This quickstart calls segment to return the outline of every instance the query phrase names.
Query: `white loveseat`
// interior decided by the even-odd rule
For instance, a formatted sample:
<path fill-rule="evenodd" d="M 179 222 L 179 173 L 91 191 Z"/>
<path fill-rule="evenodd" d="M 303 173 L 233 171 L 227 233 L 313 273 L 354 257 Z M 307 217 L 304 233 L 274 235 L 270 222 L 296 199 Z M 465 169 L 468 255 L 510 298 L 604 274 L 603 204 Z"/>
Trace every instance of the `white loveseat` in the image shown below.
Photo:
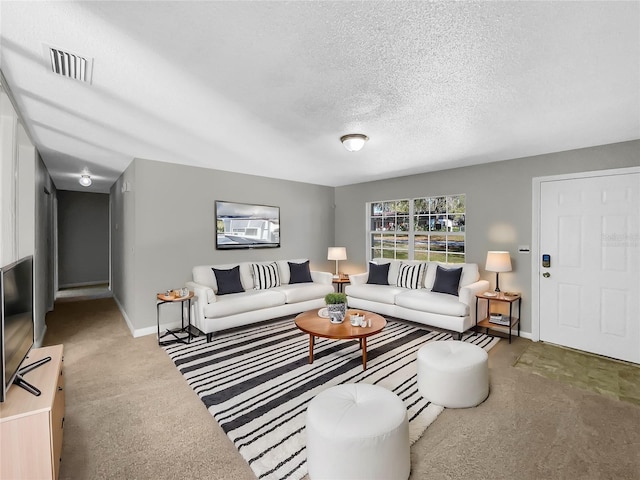
<path fill-rule="evenodd" d="M 195 306 L 195 313 L 192 317 L 192 324 L 206 335 L 209 342 L 214 332 L 298 313 L 308 310 L 325 306 L 324 295 L 334 291 L 332 283 L 332 274 L 328 272 L 310 271 L 312 282 L 290 284 L 290 271 L 289 262 L 302 265 L 307 259 L 296 259 L 265 262 L 241 262 L 232 264 L 195 266 L 192 270 L 193 281 L 187 283 L 187 287 L 193 291 L 196 297 Z M 244 292 L 219 295 L 217 282 L 213 269 L 228 270 L 239 265 L 240 279 Z M 255 290 L 256 282 L 253 275 L 252 265 L 267 265 L 273 263 L 277 264 L 280 286 Z"/>
<path fill-rule="evenodd" d="M 350 275 L 350 285 L 345 288 L 349 308 L 358 308 L 411 321 L 461 334 L 475 325 L 476 299 L 475 294 L 489 290 L 489 281 L 479 279 L 478 264 L 443 264 L 436 262 L 405 261 L 382 259 L 374 259 L 373 263 L 379 265 L 389 263 L 388 285 L 368 284 L 369 272 L 360 274 Z M 463 267 L 456 295 L 432 292 L 438 265 L 447 269 Z M 426 269 L 419 283 L 419 288 L 407 288 L 396 286 L 401 263 L 412 265 L 424 263 Z"/>

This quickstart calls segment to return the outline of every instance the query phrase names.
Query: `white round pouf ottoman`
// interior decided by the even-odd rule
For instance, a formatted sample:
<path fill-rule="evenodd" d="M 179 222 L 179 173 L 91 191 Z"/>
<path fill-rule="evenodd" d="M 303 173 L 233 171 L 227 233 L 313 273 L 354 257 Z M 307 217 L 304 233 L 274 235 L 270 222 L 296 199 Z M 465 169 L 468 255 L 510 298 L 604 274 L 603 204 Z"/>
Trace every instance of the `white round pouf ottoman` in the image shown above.
<path fill-rule="evenodd" d="M 307 408 L 306 423 L 306 438 L 307 462 L 309 477 L 313 480 L 361 479 L 365 480 L 382 479 L 386 480 L 407 479 L 410 473 L 410 454 L 409 431 L 406 407 L 400 398 L 390 391 L 380 386 L 359 383 L 339 385 L 325 390 L 312 399 Z"/>
<path fill-rule="evenodd" d="M 450 408 L 464 408 L 476 406 L 487 398 L 489 391 L 488 355 L 486 351 L 478 346 L 460 341 L 451 340 L 449 341 L 433 341 L 420 348 L 417 355 L 417 372 L 418 388 L 423 397 L 435 404 Z"/>

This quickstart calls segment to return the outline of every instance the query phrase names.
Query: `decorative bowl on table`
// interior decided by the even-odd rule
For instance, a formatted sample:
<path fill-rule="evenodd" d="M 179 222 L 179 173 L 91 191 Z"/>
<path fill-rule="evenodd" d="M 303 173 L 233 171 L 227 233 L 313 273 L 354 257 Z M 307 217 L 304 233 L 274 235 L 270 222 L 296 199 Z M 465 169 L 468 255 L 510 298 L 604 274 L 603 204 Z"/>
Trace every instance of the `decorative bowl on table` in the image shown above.
<path fill-rule="evenodd" d="M 362 326 L 365 317 L 361 314 L 356 313 L 354 314 L 350 314 L 349 319 L 350 317 L 350 322 L 352 326 Z"/>

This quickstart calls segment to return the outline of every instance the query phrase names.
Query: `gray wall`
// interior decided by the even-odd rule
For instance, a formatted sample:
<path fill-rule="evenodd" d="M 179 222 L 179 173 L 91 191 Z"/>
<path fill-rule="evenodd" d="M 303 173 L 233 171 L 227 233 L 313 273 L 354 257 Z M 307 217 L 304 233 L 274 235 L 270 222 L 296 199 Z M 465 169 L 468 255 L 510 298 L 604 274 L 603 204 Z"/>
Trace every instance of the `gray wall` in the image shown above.
<path fill-rule="evenodd" d="M 483 271 L 487 250 L 504 249 L 512 253 L 513 272 L 501 274 L 502 290 L 517 290 L 523 293 L 522 331 L 531 333 L 531 256 L 517 252 L 518 245 L 532 245 L 532 178 L 542 176 L 634 166 L 640 165 L 640 140 L 622 143 L 411 176 L 334 188 L 138 159 L 133 161 L 111 189 L 112 221 L 112 289 L 132 331 L 137 335 L 155 332 L 155 293 L 179 287 L 191 278 L 191 267 L 201 264 L 217 264 L 270 259 L 309 258 L 313 268 L 333 271 L 335 263 L 326 261 L 327 246 L 342 245 L 347 247 L 348 260 L 339 262 L 341 270 L 350 273 L 366 271 L 366 202 L 430 195 L 467 194 L 467 261 L 480 264 L 482 277 L 494 284 L 495 276 Z M 225 251 L 215 251 L 214 203 L 215 199 L 280 206 L 281 210 L 282 244 L 281 249 Z M 130 191 L 122 192 L 124 181 L 130 185 Z"/>
<path fill-rule="evenodd" d="M 135 317 L 134 312 L 136 291 L 135 290 L 136 272 L 134 260 L 135 244 L 135 192 L 131 191 L 123 192 L 123 185 L 135 183 L 135 163 L 133 161 L 112 187 L 110 191 L 111 213 L 111 287 L 114 297 L 131 329 L 134 330 L 131 319 Z"/>
<path fill-rule="evenodd" d="M 518 245 L 532 245 L 532 179 L 536 177 L 578 172 L 635 166 L 640 165 L 640 140 L 616 144 L 569 151 L 391 179 L 336 188 L 335 194 L 336 214 L 335 233 L 335 245 L 347 246 L 348 260 L 340 263 L 341 270 L 350 273 L 366 271 L 366 202 L 410 198 L 428 195 L 466 194 L 466 257 L 468 262 L 478 263 L 481 269 L 481 277 L 491 281 L 492 289 L 495 284 L 495 274 L 483 271 L 487 250 L 507 250 L 511 252 L 513 272 L 500 274 L 501 291 L 519 291 L 523 293 L 522 331 L 531 333 L 530 303 L 531 281 L 531 255 L 518 253 Z"/>
<path fill-rule="evenodd" d="M 58 191 L 58 278 L 59 288 L 104 283 L 109 282 L 109 195 L 105 194 L 70 191 Z"/>
<path fill-rule="evenodd" d="M 38 346 L 41 345 L 46 331 L 45 318 L 47 312 L 53 310 L 55 293 L 54 268 L 54 255 L 53 223 L 54 219 L 53 208 L 56 191 L 55 187 L 39 154 L 36 165 L 35 190 L 35 225 L 34 306 L 35 337 Z"/>
<path fill-rule="evenodd" d="M 139 159 L 135 159 L 112 188 L 112 273 L 113 292 L 132 329 L 138 333 L 150 333 L 149 327 L 155 328 L 156 320 L 155 295 L 168 289 L 181 287 L 191 279 L 191 268 L 196 265 L 277 259 L 309 258 L 313 269 L 330 270 L 332 265 L 326 259 L 328 246 L 334 243 L 334 188 Z M 222 200 L 280 206 L 281 224 L 281 247 L 276 249 L 262 249 L 222 251 L 215 250 L 215 200 Z M 130 191 L 123 192 L 123 182 L 130 183 Z"/>
<path fill-rule="evenodd" d="M 2 72 L 0 70 L 0 114 L 2 118 L 0 158 L 0 187 L 2 208 L 0 212 L 0 265 L 9 263 L 27 255 L 34 255 L 34 334 L 36 347 L 41 345 L 46 331 L 45 316 L 47 311 L 53 307 L 53 290 L 52 251 L 46 245 L 50 245 L 52 212 L 44 206 L 52 198 L 45 196 L 45 189 L 55 195 L 55 188 L 27 130 L 24 125 Z"/>

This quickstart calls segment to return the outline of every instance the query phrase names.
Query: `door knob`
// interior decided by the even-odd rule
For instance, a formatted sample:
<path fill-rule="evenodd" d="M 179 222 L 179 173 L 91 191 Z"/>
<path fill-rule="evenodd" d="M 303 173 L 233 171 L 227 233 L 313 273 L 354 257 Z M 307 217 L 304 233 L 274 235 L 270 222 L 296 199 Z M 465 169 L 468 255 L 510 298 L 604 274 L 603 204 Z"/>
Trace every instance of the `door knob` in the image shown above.
<path fill-rule="evenodd" d="M 543 275 L 544 278 L 549 278 L 551 276 L 549 272 L 544 272 Z"/>

